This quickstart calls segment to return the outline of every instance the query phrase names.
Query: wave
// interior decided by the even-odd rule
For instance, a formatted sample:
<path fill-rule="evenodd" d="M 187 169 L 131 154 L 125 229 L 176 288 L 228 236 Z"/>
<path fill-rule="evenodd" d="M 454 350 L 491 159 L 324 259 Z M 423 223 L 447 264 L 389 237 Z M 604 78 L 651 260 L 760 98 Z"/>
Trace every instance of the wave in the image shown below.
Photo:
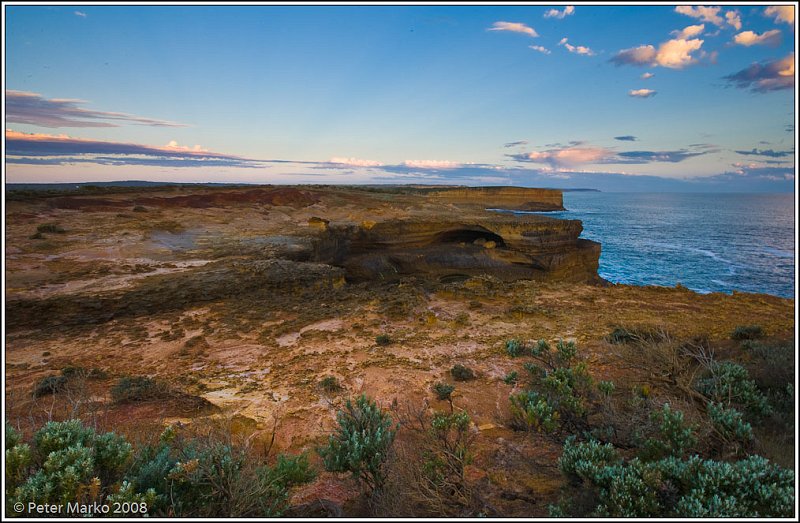
<path fill-rule="evenodd" d="M 781 258 L 789 258 L 794 259 L 794 252 L 768 247 L 763 247 L 762 251 L 773 256 Z"/>

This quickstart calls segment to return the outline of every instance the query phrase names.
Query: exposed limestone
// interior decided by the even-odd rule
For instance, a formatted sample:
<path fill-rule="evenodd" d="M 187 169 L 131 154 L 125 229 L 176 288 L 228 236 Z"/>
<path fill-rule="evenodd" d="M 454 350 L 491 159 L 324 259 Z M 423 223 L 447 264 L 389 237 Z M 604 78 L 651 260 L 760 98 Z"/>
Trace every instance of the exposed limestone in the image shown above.
<path fill-rule="evenodd" d="M 431 192 L 428 197 L 433 200 L 455 204 L 469 204 L 478 205 L 482 208 L 497 208 L 530 211 L 559 211 L 564 210 L 563 204 L 562 191 L 551 189 L 525 188 L 517 187 L 477 187 L 440 190 Z"/>

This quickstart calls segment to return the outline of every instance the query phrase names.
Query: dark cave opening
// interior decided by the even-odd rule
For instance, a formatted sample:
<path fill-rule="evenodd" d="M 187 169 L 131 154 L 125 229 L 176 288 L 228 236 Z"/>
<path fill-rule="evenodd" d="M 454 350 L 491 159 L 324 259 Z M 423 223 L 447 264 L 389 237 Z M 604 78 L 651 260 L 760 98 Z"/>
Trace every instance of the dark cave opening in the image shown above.
<path fill-rule="evenodd" d="M 505 247 L 505 242 L 501 236 L 486 230 L 474 229 L 455 229 L 457 230 L 446 231 L 437 235 L 436 240 L 440 243 L 462 243 L 471 244 L 482 238 L 485 242 L 494 241 L 497 247 Z"/>

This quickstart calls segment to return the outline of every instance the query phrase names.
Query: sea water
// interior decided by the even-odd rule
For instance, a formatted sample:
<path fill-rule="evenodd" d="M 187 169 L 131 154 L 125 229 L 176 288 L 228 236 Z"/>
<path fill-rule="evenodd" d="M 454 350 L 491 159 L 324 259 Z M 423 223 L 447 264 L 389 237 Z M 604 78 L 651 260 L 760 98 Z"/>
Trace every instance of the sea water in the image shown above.
<path fill-rule="evenodd" d="M 598 272 L 601 277 L 614 283 L 669 286 L 681 285 L 701 293 L 738 291 L 769 294 L 789 298 L 794 297 L 795 247 L 794 194 L 633 193 L 564 192 L 564 205 L 567 211 L 542 213 L 553 217 L 582 220 L 583 226 L 582 237 L 602 243 Z"/>

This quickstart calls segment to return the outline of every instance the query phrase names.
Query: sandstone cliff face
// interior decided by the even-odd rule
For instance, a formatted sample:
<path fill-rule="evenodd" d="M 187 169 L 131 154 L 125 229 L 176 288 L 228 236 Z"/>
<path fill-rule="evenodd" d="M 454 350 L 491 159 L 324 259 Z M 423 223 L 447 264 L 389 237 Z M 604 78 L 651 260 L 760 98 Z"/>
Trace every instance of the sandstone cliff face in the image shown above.
<path fill-rule="evenodd" d="M 487 213 L 481 216 L 435 220 L 413 219 L 384 221 L 368 227 L 331 224 L 318 243 L 315 255 L 317 261 L 343 267 L 350 280 L 392 280 L 404 275 L 414 274 L 445 278 L 490 274 L 506 281 L 524 279 L 587 282 L 599 281 L 597 274 L 600 245 L 592 241 L 578 239 L 583 227 L 580 221 L 554 219 L 535 215 L 513 216 Z"/>
<path fill-rule="evenodd" d="M 446 203 L 479 205 L 483 208 L 497 208 L 530 211 L 559 211 L 564 210 L 562 193 L 560 190 L 516 187 L 478 187 L 468 188 L 450 189 L 432 192 L 428 195 L 429 199 Z"/>

